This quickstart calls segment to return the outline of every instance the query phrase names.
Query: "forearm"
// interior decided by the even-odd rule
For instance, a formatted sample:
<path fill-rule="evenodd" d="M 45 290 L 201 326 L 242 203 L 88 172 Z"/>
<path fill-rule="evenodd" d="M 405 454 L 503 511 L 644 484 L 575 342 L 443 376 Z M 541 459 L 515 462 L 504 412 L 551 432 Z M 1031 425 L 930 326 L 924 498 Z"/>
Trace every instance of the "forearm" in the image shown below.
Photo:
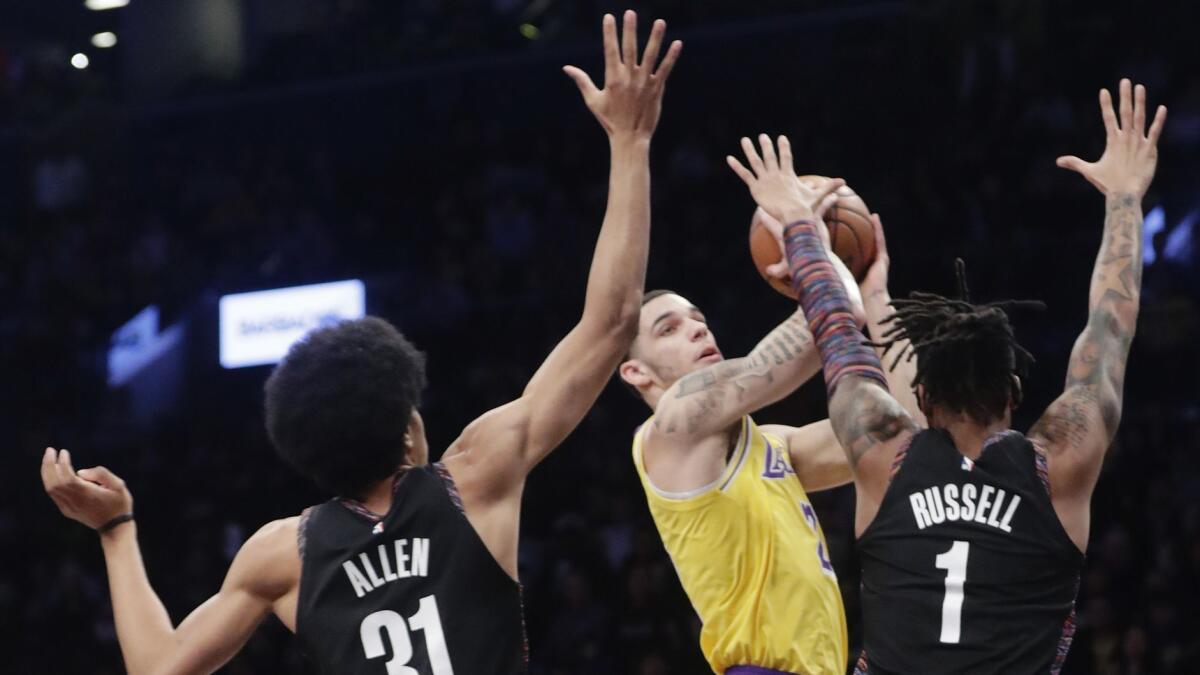
<path fill-rule="evenodd" d="M 152 672 L 162 666 L 173 642 L 174 628 L 167 612 L 148 581 L 136 537 L 136 523 L 128 523 L 100 536 L 107 570 L 114 618 L 119 641 L 128 673 L 135 674 Z"/>
<path fill-rule="evenodd" d="M 877 354 L 866 342 L 854 319 L 850 299 L 817 233 L 816 224 L 813 220 L 802 219 L 791 223 L 785 230 L 785 243 L 793 283 L 819 353 L 831 401 L 840 381 L 846 377 L 863 378 L 876 382 L 886 390 L 888 386 Z"/>
<path fill-rule="evenodd" d="M 785 397 L 813 376 L 821 366 L 803 312 L 797 311 L 768 334 L 747 356 L 728 360 L 683 377 L 664 394 L 656 411 L 656 422 L 659 430 L 672 429 L 690 435 L 703 435 L 723 429 L 736 420 Z"/>
<path fill-rule="evenodd" d="M 1139 309 L 1143 259 L 1143 216 L 1139 197 L 1128 193 L 1107 195 L 1103 240 L 1095 263 L 1089 295 L 1089 313 L 1093 321 L 1099 316 L 1109 315 L 1116 320 L 1112 328 L 1128 331 L 1132 335 Z"/>
<path fill-rule="evenodd" d="M 611 158 L 608 198 L 605 216 L 597 242 L 589 275 L 584 314 L 585 321 L 594 320 L 602 326 L 612 326 L 632 322 L 635 327 L 645 281 L 649 245 L 650 203 L 649 139 L 615 135 L 610 138 Z"/>
<path fill-rule="evenodd" d="M 884 372 L 891 394 L 914 420 L 923 425 L 925 421 L 916 397 L 913 385 L 915 379 L 917 363 L 915 356 L 907 353 L 911 347 L 908 339 L 897 342 L 885 355 L 882 348 L 875 349 L 884 367 Z M 886 341 L 884 335 L 892 325 L 885 322 L 895 311 L 891 304 L 892 299 L 887 288 L 878 288 L 864 295 L 864 305 L 867 318 L 868 331 L 872 342 L 878 344 Z"/>

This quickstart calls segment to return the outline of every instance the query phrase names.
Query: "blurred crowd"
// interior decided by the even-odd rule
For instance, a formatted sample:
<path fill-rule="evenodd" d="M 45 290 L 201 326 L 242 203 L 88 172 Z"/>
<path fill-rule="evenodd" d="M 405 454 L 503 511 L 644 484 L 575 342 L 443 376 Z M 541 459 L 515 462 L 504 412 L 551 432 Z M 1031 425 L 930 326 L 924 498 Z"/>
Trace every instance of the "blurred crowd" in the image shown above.
<path fill-rule="evenodd" d="M 244 86 L 192 104 L 186 91 L 160 106 L 127 106 L 92 82 L 0 118 L 0 274 L 0 342 L 7 357 L 0 398 L 1 465 L 11 498 L 0 502 L 0 672 L 121 673 L 99 548 L 92 533 L 63 519 L 41 492 L 35 465 L 46 443 L 71 448 L 79 464 L 103 463 L 124 477 L 134 492 L 149 575 L 176 621 L 216 590 L 235 550 L 259 525 L 326 498 L 275 460 L 263 431 L 259 390 L 267 370 L 221 371 L 213 347 L 198 337 L 179 404 L 147 424 L 131 415 L 128 393 L 104 385 L 104 356 L 111 332 L 149 303 L 200 331 L 219 293 L 356 277 L 368 283 L 368 311 L 391 320 L 429 354 L 430 387 L 423 410 L 432 448 L 445 447 L 473 417 L 516 396 L 541 359 L 579 316 L 592 244 L 603 214 L 608 166 L 603 135 L 558 67 L 567 59 L 597 73 L 599 44 L 591 33 L 606 3 L 550 3 L 561 24 L 541 21 L 548 43 L 531 49 L 519 35 L 489 34 L 487 19 L 453 3 L 340 3 L 349 18 L 340 37 L 376 47 L 331 66 L 336 44 L 308 46 L 311 63 L 285 58 L 287 43 L 266 50 Z M 1053 167 L 1057 154 L 1098 155 L 1104 141 L 1094 93 L 1129 74 L 1172 109 L 1147 210 L 1158 209 L 1120 431 L 1093 499 L 1092 537 L 1079 600 L 1080 627 L 1065 673 L 1188 673 L 1200 658 L 1200 420 L 1196 303 L 1200 296 L 1200 267 L 1191 233 L 1200 215 L 1200 79 L 1194 72 L 1193 8 L 1135 17 L 1118 29 L 1104 11 L 1083 3 L 899 3 L 837 18 L 789 13 L 769 4 L 750 13 L 677 2 L 652 6 L 676 26 L 687 45 L 669 88 L 653 156 L 654 230 L 648 286 L 677 289 L 704 310 L 726 354 L 745 352 L 792 309 L 759 280 L 743 248 L 752 204 L 722 162 L 742 134 L 790 133 L 802 172 L 842 176 L 882 215 L 893 258 L 892 293 L 951 290 L 953 257 L 964 256 L 975 299 L 1039 298 L 1050 305 L 1046 314 L 1014 317 L 1018 338 L 1038 358 L 1016 426 L 1025 429 L 1060 390 L 1068 352 L 1084 322 L 1089 274 L 1100 237 L 1104 201 L 1084 180 Z M 697 622 L 653 528 L 629 458 L 631 433 L 649 411 L 614 385 L 575 434 L 531 476 L 524 506 L 520 560 L 534 675 L 701 673 Z M 851 487 L 814 496 L 843 587 L 853 644 L 859 635 Z M 225 673 L 307 672 L 307 665 L 283 627 L 271 619 Z M 824 416 L 824 391 L 816 384 L 758 416 L 762 421 L 804 423 Z M 369 67 L 401 68 L 373 80 L 296 89 L 273 85 L 353 73 Z M 393 55 L 369 32 L 381 25 L 402 25 L 420 59 Z M 512 55 L 508 61 L 440 65 L 461 43 Z M 24 91 L 9 77 L 0 98 L 20 108 Z M 492 13 L 527 13 L 525 4 L 491 0 Z"/>

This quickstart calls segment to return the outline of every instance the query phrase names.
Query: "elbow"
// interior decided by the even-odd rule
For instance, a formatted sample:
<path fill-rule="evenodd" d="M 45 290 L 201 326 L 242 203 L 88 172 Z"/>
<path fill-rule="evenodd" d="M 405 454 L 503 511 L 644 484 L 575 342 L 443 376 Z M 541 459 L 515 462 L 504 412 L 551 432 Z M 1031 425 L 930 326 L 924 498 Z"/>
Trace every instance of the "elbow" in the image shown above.
<path fill-rule="evenodd" d="M 632 297 L 615 304 L 609 311 L 595 314 L 592 318 L 592 324 L 595 332 L 602 335 L 614 344 L 620 346 L 620 351 L 627 351 L 637 335 L 641 306 L 641 297 L 639 292 L 636 297 Z M 585 311 L 585 321 L 589 313 Z"/>

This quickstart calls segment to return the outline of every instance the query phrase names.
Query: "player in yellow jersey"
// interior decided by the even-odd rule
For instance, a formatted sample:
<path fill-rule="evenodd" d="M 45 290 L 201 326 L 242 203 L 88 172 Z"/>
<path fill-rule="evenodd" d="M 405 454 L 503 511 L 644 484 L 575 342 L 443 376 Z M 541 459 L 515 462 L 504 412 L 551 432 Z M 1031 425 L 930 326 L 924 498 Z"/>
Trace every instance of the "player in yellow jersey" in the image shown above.
<path fill-rule="evenodd" d="M 817 518 L 805 493 L 850 483 L 850 468 L 827 420 L 800 427 L 756 424 L 749 414 L 790 394 L 821 368 L 804 314 L 798 311 L 767 335 L 748 356 L 725 361 L 702 313 L 682 296 L 669 291 L 651 291 L 644 296 L 637 338 L 618 373 L 656 412 L 635 434 L 632 454 L 656 525 L 687 594 L 702 621 L 701 650 L 715 672 L 730 675 L 770 673 L 829 675 L 846 673 L 848 663 L 846 623 L 837 580 Z M 877 218 L 876 234 L 881 253 L 862 284 L 866 315 L 874 330 L 888 314 L 887 259 Z M 828 192 L 807 192 L 817 216 L 832 202 Z M 892 389 L 907 392 L 912 370 L 899 367 L 893 377 L 909 379 Z M 857 291 L 848 270 L 842 269 L 843 281 Z M 783 228 L 760 211 L 772 231 Z"/>

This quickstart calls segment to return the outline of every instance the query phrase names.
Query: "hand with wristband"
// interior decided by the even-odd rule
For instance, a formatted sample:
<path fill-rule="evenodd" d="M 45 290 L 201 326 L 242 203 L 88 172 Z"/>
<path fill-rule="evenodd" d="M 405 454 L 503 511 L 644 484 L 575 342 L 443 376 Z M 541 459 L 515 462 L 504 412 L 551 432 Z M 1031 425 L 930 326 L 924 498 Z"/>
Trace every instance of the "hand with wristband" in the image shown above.
<path fill-rule="evenodd" d="M 72 465 L 69 451 L 47 448 L 43 456 L 41 474 L 45 490 L 65 517 L 78 521 L 101 534 L 112 531 L 122 524 L 133 520 L 133 499 L 123 480 L 103 466 L 83 469 L 76 472 Z"/>

